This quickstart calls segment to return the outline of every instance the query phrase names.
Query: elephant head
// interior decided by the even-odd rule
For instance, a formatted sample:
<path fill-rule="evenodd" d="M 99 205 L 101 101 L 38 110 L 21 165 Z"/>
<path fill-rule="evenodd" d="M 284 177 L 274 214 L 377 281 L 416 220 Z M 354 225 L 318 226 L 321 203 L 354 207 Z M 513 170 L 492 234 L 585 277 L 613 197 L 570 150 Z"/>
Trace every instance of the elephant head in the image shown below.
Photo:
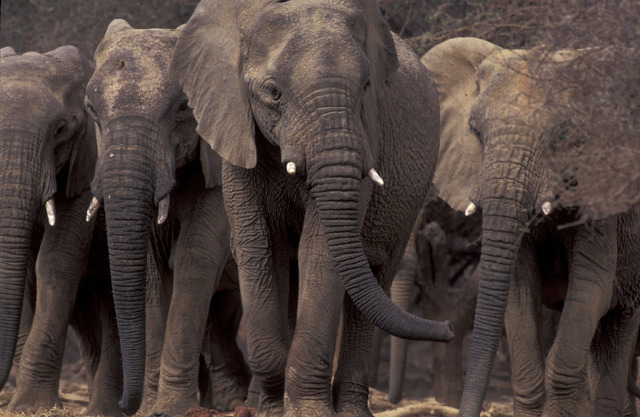
<path fill-rule="evenodd" d="M 441 147 L 434 182 L 442 197 L 454 208 L 470 214 L 482 208 L 482 252 L 479 267 L 480 278 L 471 350 L 469 356 L 460 416 L 478 416 L 486 391 L 501 333 L 510 284 L 521 240 L 531 224 L 561 207 L 563 191 L 561 177 L 567 184 L 573 180 L 551 162 L 555 146 L 565 133 L 566 113 L 548 103 L 580 105 L 584 97 L 572 88 L 551 90 L 547 81 L 556 79 L 563 69 L 585 54 L 586 50 L 566 50 L 549 53 L 533 50 L 506 50 L 483 40 L 472 38 L 457 38 L 442 43 L 425 54 L 422 60 L 437 84 L 441 113 Z M 612 215 L 625 209 L 616 204 L 588 213 L 594 218 Z M 588 202 L 573 199 L 577 207 Z"/>
<path fill-rule="evenodd" d="M 329 253 L 350 297 L 367 318 L 378 327 L 402 337 L 446 340 L 453 336 L 448 324 L 433 325 L 405 312 L 391 302 L 373 276 L 361 240 L 362 204 L 371 200 L 371 184 L 362 180 L 369 175 L 379 186 L 383 183 L 374 166 L 380 159 L 380 121 L 386 116 L 381 113 L 384 92 L 398 65 L 398 57 L 392 36 L 374 1 L 280 1 L 270 0 L 230 2 L 218 0 L 203 0 L 199 5 L 180 35 L 171 64 L 193 107 L 200 135 L 230 164 L 247 169 L 267 163 L 272 154 L 276 173 L 287 173 L 299 179 L 315 206 L 329 249 Z"/>
<path fill-rule="evenodd" d="M 140 406 L 145 360 L 145 296 L 148 242 L 153 214 L 157 211 L 157 223 L 162 224 L 169 215 L 169 196 L 176 183 L 176 171 L 199 158 L 207 189 L 220 185 L 220 159 L 198 135 L 195 129 L 196 123 L 181 88 L 166 71 L 180 30 L 150 29 L 134 29 L 125 20 L 115 19 L 109 26 L 95 53 L 96 70 L 87 86 L 85 105 L 97 124 L 99 156 L 93 181 L 91 185 L 94 199 L 88 213 L 89 218 L 100 203 L 104 205 L 106 219 L 110 264 L 115 305 L 123 355 L 124 385 L 122 408 L 131 413 Z"/>
<path fill-rule="evenodd" d="M 4 385 L 10 370 L 17 340 L 27 269 L 33 267 L 40 237 L 49 227 L 55 227 L 55 201 L 74 198 L 89 188 L 96 158 L 94 127 L 86 124 L 87 118 L 83 107 L 84 87 L 93 70 L 90 63 L 74 46 L 64 46 L 43 54 L 32 52 L 17 55 L 12 48 L 3 48 L 0 54 L 0 142 L 0 388 Z"/>

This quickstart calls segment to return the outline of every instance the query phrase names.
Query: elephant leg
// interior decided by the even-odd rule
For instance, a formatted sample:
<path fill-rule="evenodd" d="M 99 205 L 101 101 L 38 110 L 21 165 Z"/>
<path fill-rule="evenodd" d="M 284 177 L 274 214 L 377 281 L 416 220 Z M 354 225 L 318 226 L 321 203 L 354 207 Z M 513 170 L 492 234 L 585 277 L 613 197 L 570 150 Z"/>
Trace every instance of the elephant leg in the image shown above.
<path fill-rule="evenodd" d="M 327 244 L 316 217 L 307 213 L 299 248 L 299 306 L 294 335 L 288 357 L 285 388 L 285 417 L 327 417 L 335 415 L 331 398 L 331 381 L 337 334 L 344 294 L 344 289 L 328 257 Z"/>
<path fill-rule="evenodd" d="M 600 319 L 608 311 L 611 301 L 615 276 L 617 254 L 616 227 L 616 220 L 610 218 L 585 227 L 581 227 L 573 238 L 573 245 L 569 260 L 569 280 L 566 298 L 558 327 L 558 333 L 548 355 L 545 382 L 547 399 L 542 416 L 591 416 L 591 407 L 586 395 L 585 382 L 590 345 Z"/>
<path fill-rule="evenodd" d="M 165 338 L 165 332 L 169 307 L 172 294 L 173 277 L 169 276 L 161 276 L 157 265 L 157 261 L 152 249 L 152 245 L 149 245 L 147 261 L 146 321 L 146 351 L 144 389 L 143 400 L 139 411 L 146 414 L 153 408 L 157 399 L 163 346 Z"/>
<path fill-rule="evenodd" d="M 369 365 L 373 347 L 374 326 L 365 318 L 349 297 L 344 296 L 343 326 L 338 364 L 333 386 L 333 403 L 338 416 L 345 416 L 372 417 L 368 406 L 369 388 Z"/>
<path fill-rule="evenodd" d="M 416 284 L 416 277 L 418 265 L 414 262 L 415 255 L 411 262 L 404 258 L 400 269 L 396 274 L 395 278 L 391 286 L 391 299 L 400 307 L 409 312 L 419 290 Z M 391 336 L 389 379 L 389 401 L 393 404 L 398 403 L 402 398 L 403 386 L 409 340 Z"/>
<path fill-rule="evenodd" d="M 83 356 L 89 359 L 90 401 L 83 415 L 98 415 L 119 416 L 123 413 L 118 404 L 121 397 L 123 384 L 122 375 L 122 364 L 115 312 L 108 276 L 95 277 L 95 284 L 85 307 L 74 311 L 76 335 L 82 340 L 81 345 L 85 351 Z M 85 293 L 80 292 L 79 296 L 83 297 Z M 98 345 L 94 345 L 96 341 L 100 341 Z M 83 315 L 82 319 L 77 317 Z"/>
<path fill-rule="evenodd" d="M 171 415 L 182 414 L 190 408 L 198 406 L 198 383 L 199 357 L 210 304 L 214 291 L 217 287 L 230 253 L 229 243 L 229 228 L 227 220 L 222 214 L 224 209 L 219 189 L 213 189 L 206 198 L 202 197 L 194 203 L 193 214 L 189 219 L 182 219 L 180 233 L 176 242 L 174 268 L 173 292 L 167 319 L 167 324 L 163 349 L 157 400 L 153 410 Z"/>
<path fill-rule="evenodd" d="M 202 386 L 204 380 L 200 377 L 201 406 L 222 411 L 234 410 L 236 406 L 243 404 L 247 396 L 247 391 L 250 381 L 250 373 L 235 339 L 238 325 L 242 310 L 239 291 L 234 289 L 216 292 L 211 303 L 211 310 L 207 324 L 201 357 L 204 361 L 206 369 L 206 386 Z"/>
<path fill-rule="evenodd" d="M 43 407 L 47 408 L 61 405 L 58 395 L 60 373 L 69 321 L 73 309 L 80 280 L 87 263 L 91 238 L 94 223 L 87 225 L 84 218 L 84 212 L 89 201 L 87 194 L 76 199 L 76 206 L 83 206 L 82 215 L 74 214 L 67 204 L 61 201 L 56 203 L 59 210 L 56 227 L 49 227 L 44 234 L 36 264 L 36 301 L 32 327 L 24 347 L 17 382 L 17 390 L 9 405 L 10 410 L 31 410 Z"/>
<path fill-rule="evenodd" d="M 589 378 L 594 406 L 594 415 L 606 417 L 624 415 L 629 397 L 629 393 L 627 389 L 628 377 L 631 368 L 630 360 L 633 356 L 640 320 L 640 311 L 633 312 L 626 309 L 616 309 L 612 310 L 601 320 L 591 345 L 592 360 Z"/>
<path fill-rule="evenodd" d="M 539 267 L 533 250 L 528 242 L 524 240 L 519 254 L 513 281 L 510 288 L 505 317 L 505 328 L 507 337 L 511 367 L 511 375 L 514 398 L 514 408 L 517 416 L 540 416 L 544 407 L 545 397 L 545 370 L 543 353 L 539 338 L 539 312 L 541 301 L 537 285 L 541 280 Z"/>

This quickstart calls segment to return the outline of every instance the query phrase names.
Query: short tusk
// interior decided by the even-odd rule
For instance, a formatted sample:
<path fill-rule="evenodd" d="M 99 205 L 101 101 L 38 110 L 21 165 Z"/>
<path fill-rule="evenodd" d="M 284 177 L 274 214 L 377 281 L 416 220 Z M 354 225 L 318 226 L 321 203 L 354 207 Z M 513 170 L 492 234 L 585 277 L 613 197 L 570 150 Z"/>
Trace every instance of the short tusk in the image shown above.
<path fill-rule="evenodd" d="M 169 206 L 169 195 L 166 195 L 159 203 L 159 209 L 158 213 L 157 222 L 159 224 L 163 224 L 166 220 L 168 216 Z"/>
<path fill-rule="evenodd" d="M 291 175 L 295 175 L 296 171 L 296 163 L 291 161 L 286 164 L 286 168 L 287 172 Z"/>
<path fill-rule="evenodd" d="M 547 201 L 543 203 L 541 209 L 542 207 L 542 212 L 543 212 L 545 216 L 550 214 L 549 213 L 551 212 L 552 208 L 551 202 Z"/>
<path fill-rule="evenodd" d="M 370 178 L 376 183 L 381 186 L 385 185 L 383 180 L 375 170 L 376 169 L 371 168 L 368 173 Z"/>
<path fill-rule="evenodd" d="M 55 210 L 55 206 L 54 199 L 52 198 L 48 200 L 47 199 L 45 206 L 47 214 L 48 221 L 51 226 L 54 226 L 56 221 Z"/>
<path fill-rule="evenodd" d="M 469 216 L 473 214 L 477 211 L 477 209 L 476 205 L 472 202 L 470 202 L 470 203 L 466 209 L 465 212 L 465 216 Z"/>
<path fill-rule="evenodd" d="M 88 209 L 86 215 L 86 221 L 89 222 L 98 210 L 100 204 L 98 199 L 94 196 L 91 201 Z"/>

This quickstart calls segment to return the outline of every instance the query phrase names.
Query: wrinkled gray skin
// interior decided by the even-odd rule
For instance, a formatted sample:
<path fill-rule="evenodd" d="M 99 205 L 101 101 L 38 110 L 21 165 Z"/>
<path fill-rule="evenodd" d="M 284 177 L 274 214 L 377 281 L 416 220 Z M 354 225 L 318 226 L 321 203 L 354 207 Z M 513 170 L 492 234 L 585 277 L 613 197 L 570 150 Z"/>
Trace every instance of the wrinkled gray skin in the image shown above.
<path fill-rule="evenodd" d="M 636 205 L 602 218 L 593 215 L 587 222 L 576 222 L 580 217 L 580 209 L 554 207 L 554 197 L 562 191 L 552 189 L 548 179 L 554 177 L 547 160 L 555 126 L 561 123 L 553 109 L 542 108 L 546 94 L 529 74 L 547 79 L 581 51 L 560 51 L 540 66 L 530 64 L 531 51 L 509 51 L 475 38 L 456 38 L 435 47 L 421 59 L 436 81 L 440 100 L 442 137 L 439 163 L 448 165 L 442 176 L 433 178 L 441 196 L 455 208 L 464 210 L 470 199 L 482 212 L 482 253 L 479 266 L 480 280 L 472 342 L 460 412 L 460 416 L 478 416 L 485 396 L 499 338 L 505 324 L 509 345 L 517 416 L 596 416 L 623 415 L 626 398 L 629 364 L 640 322 L 637 306 L 640 302 L 640 206 Z M 539 339 L 538 314 L 542 304 L 562 309 L 556 337 L 545 360 Z M 562 90 L 563 97 L 579 105 L 581 97 Z M 585 377 L 588 373 L 592 402 L 586 398 Z M 542 206 L 551 201 L 551 211 L 545 216 Z"/>
<path fill-rule="evenodd" d="M 229 241 L 230 227 L 224 209 L 222 196 L 220 159 L 197 134 L 195 121 L 180 87 L 166 72 L 180 30 L 149 29 L 143 30 L 133 29 L 125 20 L 115 19 L 109 26 L 95 53 L 96 70 L 86 88 L 86 107 L 95 119 L 99 134 L 99 157 L 92 185 L 93 196 L 104 205 L 116 310 L 121 339 L 125 384 L 122 403 L 124 411 L 135 412 L 141 404 L 146 353 L 145 402 L 141 411 L 179 415 L 198 405 L 199 360 L 210 309 L 219 317 L 212 316 L 204 351 L 208 358 L 201 383 L 209 379 L 209 386 L 201 394 L 203 405 L 229 411 L 245 400 L 249 378 L 248 369 L 234 340 L 241 314 L 236 267 L 231 257 Z M 147 344 L 145 348 L 145 296 L 147 300 Z M 144 287 L 148 275 L 148 290 Z"/>
<path fill-rule="evenodd" d="M 368 373 L 374 323 L 390 333 L 416 339 L 449 340 L 453 334 L 448 323 L 433 323 L 411 315 L 394 305 L 385 293 L 400 262 L 413 222 L 430 186 L 438 148 L 438 117 L 436 92 L 426 71 L 409 47 L 389 31 L 374 1 L 229 1 L 203 0 L 181 32 L 172 60 L 172 68 L 182 84 L 198 121 L 198 131 L 223 158 L 223 192 L 232 230 L 232 247 L 239 271 L 243 307 L 246 320 L 249 363 L 261 391 L 258 416 L 372 416 L 368 408 Z M 293 270 L 299 274 L 299 291 L 295 333 L 290 338 L 288 316 L 289 275 Z M 333 383 L 331 377 L 340 312 L 344 315 L 339 362 Z M 385 181 L 382 187 L 366 176 L 373 167 Z"/>
<path fill-rule="evenodd" d="M 399 269 L 391 286 L 391 299 L 405 310 L 410 310 L 416 300 L 424 316 L 434 320 L 450 320 L 458 336 L 446 344 L 432 344 L 433 386 L 435 399 L 444 404 L 458 408 L 462 392 L 464 376 L 463 361 L 463 341 L 472 328 L 478 284 L 476 269 L 480 254 L 481 217 L 477 214 L 469 218 L 454 210 L 431 192 L 416 221 Z M 389 401 L 395 404 L 402 399 L 403 381 L 407 357 L 408 340 L 391 336 L 389 383 Z"/>
<path fill-rule="evenodd" d="M 83 104 L 84 88 L 92 70 L 90 63 L 74 46 L 64 46 L 44 54 L 32 52 L 18 54 L 7 48 L 2 50 L 0 65 L 0 142 L 0 314 L 0 388 L 6 381 L 14 354 L 22 310 L 27 310 L 21 332 L 27 337 L 24 343 L 17 380 L 17 390 L 8 407 L 12 410 L 32 410 L 61 405 L 58 395 L 60 373 L 68 325 L 73 326 L 80 340 L 87 363 L 92 396 L 87 410 L 89 414 L 122 414 L 117 404 L 122 385 L 118 339 L 111 297 L 103 213 L 87 225 L 85 219 L 86 206 L 90 200 L 89 183 L 97 156 L 93 123 L 88 123 Z M 52 199 L 55 206 L 55 221 L 47 216 L 45 202 Z M 23 308 L 23 292 L 30 306 Z"/>
<path fill-rule="evenodd" d="M 392 333 L 415 339 L 449 340 L 453 335 L 448 323 L 427 322 L 400 310 L 385 294 L 401 259 L 413 222 L 430 185 L 438 147 L 438 118 L 436 94 L 428 74 L 407 45 L 390 33 L 374 2 L 294 1 L 228 1 L 203 0 L 180 34 L 172 60 L 172 68 L 182 84 L 198 121 L 198 131 L 223 158 L 223 186 L 226 208 L 231 224 L 234 256 L 238 264 L 243 307 L 246 320 L 249 363 L 261 391 L 258 416 L 372 416 L 367 406 L 369 357 L 372 347 L 373 323 Z M 288 310 L 289 274 L 295 269 L 299 275 L 298 307 L 294 337 L 289 336 Z M 332 369 L 340 311 L 344 316 L 339 362 L 332 385 Z M 366 176 L 373 167 L 386 182 L 382 187 Z"/>

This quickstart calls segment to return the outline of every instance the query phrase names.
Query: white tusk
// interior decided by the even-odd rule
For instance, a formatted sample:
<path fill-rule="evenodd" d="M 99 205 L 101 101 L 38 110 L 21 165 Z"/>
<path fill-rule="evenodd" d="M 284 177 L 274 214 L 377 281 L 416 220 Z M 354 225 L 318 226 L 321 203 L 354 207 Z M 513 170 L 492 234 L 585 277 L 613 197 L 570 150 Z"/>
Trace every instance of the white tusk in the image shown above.
<path fill-rule="evenodd" d="M 287 172 L 291 175 L 295 175 L 296 171 L 296 163 L 291 161 L 287 163 L 286 168 Z"/>
<path fill-rule="evenodd" d="M 45 206 L 47 214 L 48 221 L 51 226 L 54 226 L 56 221 L 55 210 L 55 206 L 53 198 L 52 198 L 48 200 L 47 199 Z"/>
<path fill-rule="evenodd" d="M 158 213 L 157 222 L 159 224 L 163 224 L 166 220 L 168 216 L 169 206 L 169 195 L 166 195 L 159 203 L 159 209 Z"/>
<path fill-rule="evenodd" d="M 88 209 L 86 215 L 86 221 L 89 222 L 98 210 L 100 204 L 98 199 L 94 196 L 91 201 Z"/>
<path fill-rule="evenodd" d="M 466 209 L 465 212 L 465 216 L 469 216 L 475 213 L 477 209 L 476 205 L 472 202 L 470 202 L 470 203 Z"/>
<path fill-rule="evenodd" d="M 368 174 L 371 179 L 380 186 L 382 186 L 384 185 L 384 181 L 383 180 L 375 170 L 376 169 L 371 168 Z"/>
<path fill-rule="evenodd" d="M 547 201 L 543 203 L 541 209 L 542 207 L 542 212 L 543 212 L 545 216 L 550 214 L 548 213 L 550 213 L 552 209 L 551 202 Z"/>

